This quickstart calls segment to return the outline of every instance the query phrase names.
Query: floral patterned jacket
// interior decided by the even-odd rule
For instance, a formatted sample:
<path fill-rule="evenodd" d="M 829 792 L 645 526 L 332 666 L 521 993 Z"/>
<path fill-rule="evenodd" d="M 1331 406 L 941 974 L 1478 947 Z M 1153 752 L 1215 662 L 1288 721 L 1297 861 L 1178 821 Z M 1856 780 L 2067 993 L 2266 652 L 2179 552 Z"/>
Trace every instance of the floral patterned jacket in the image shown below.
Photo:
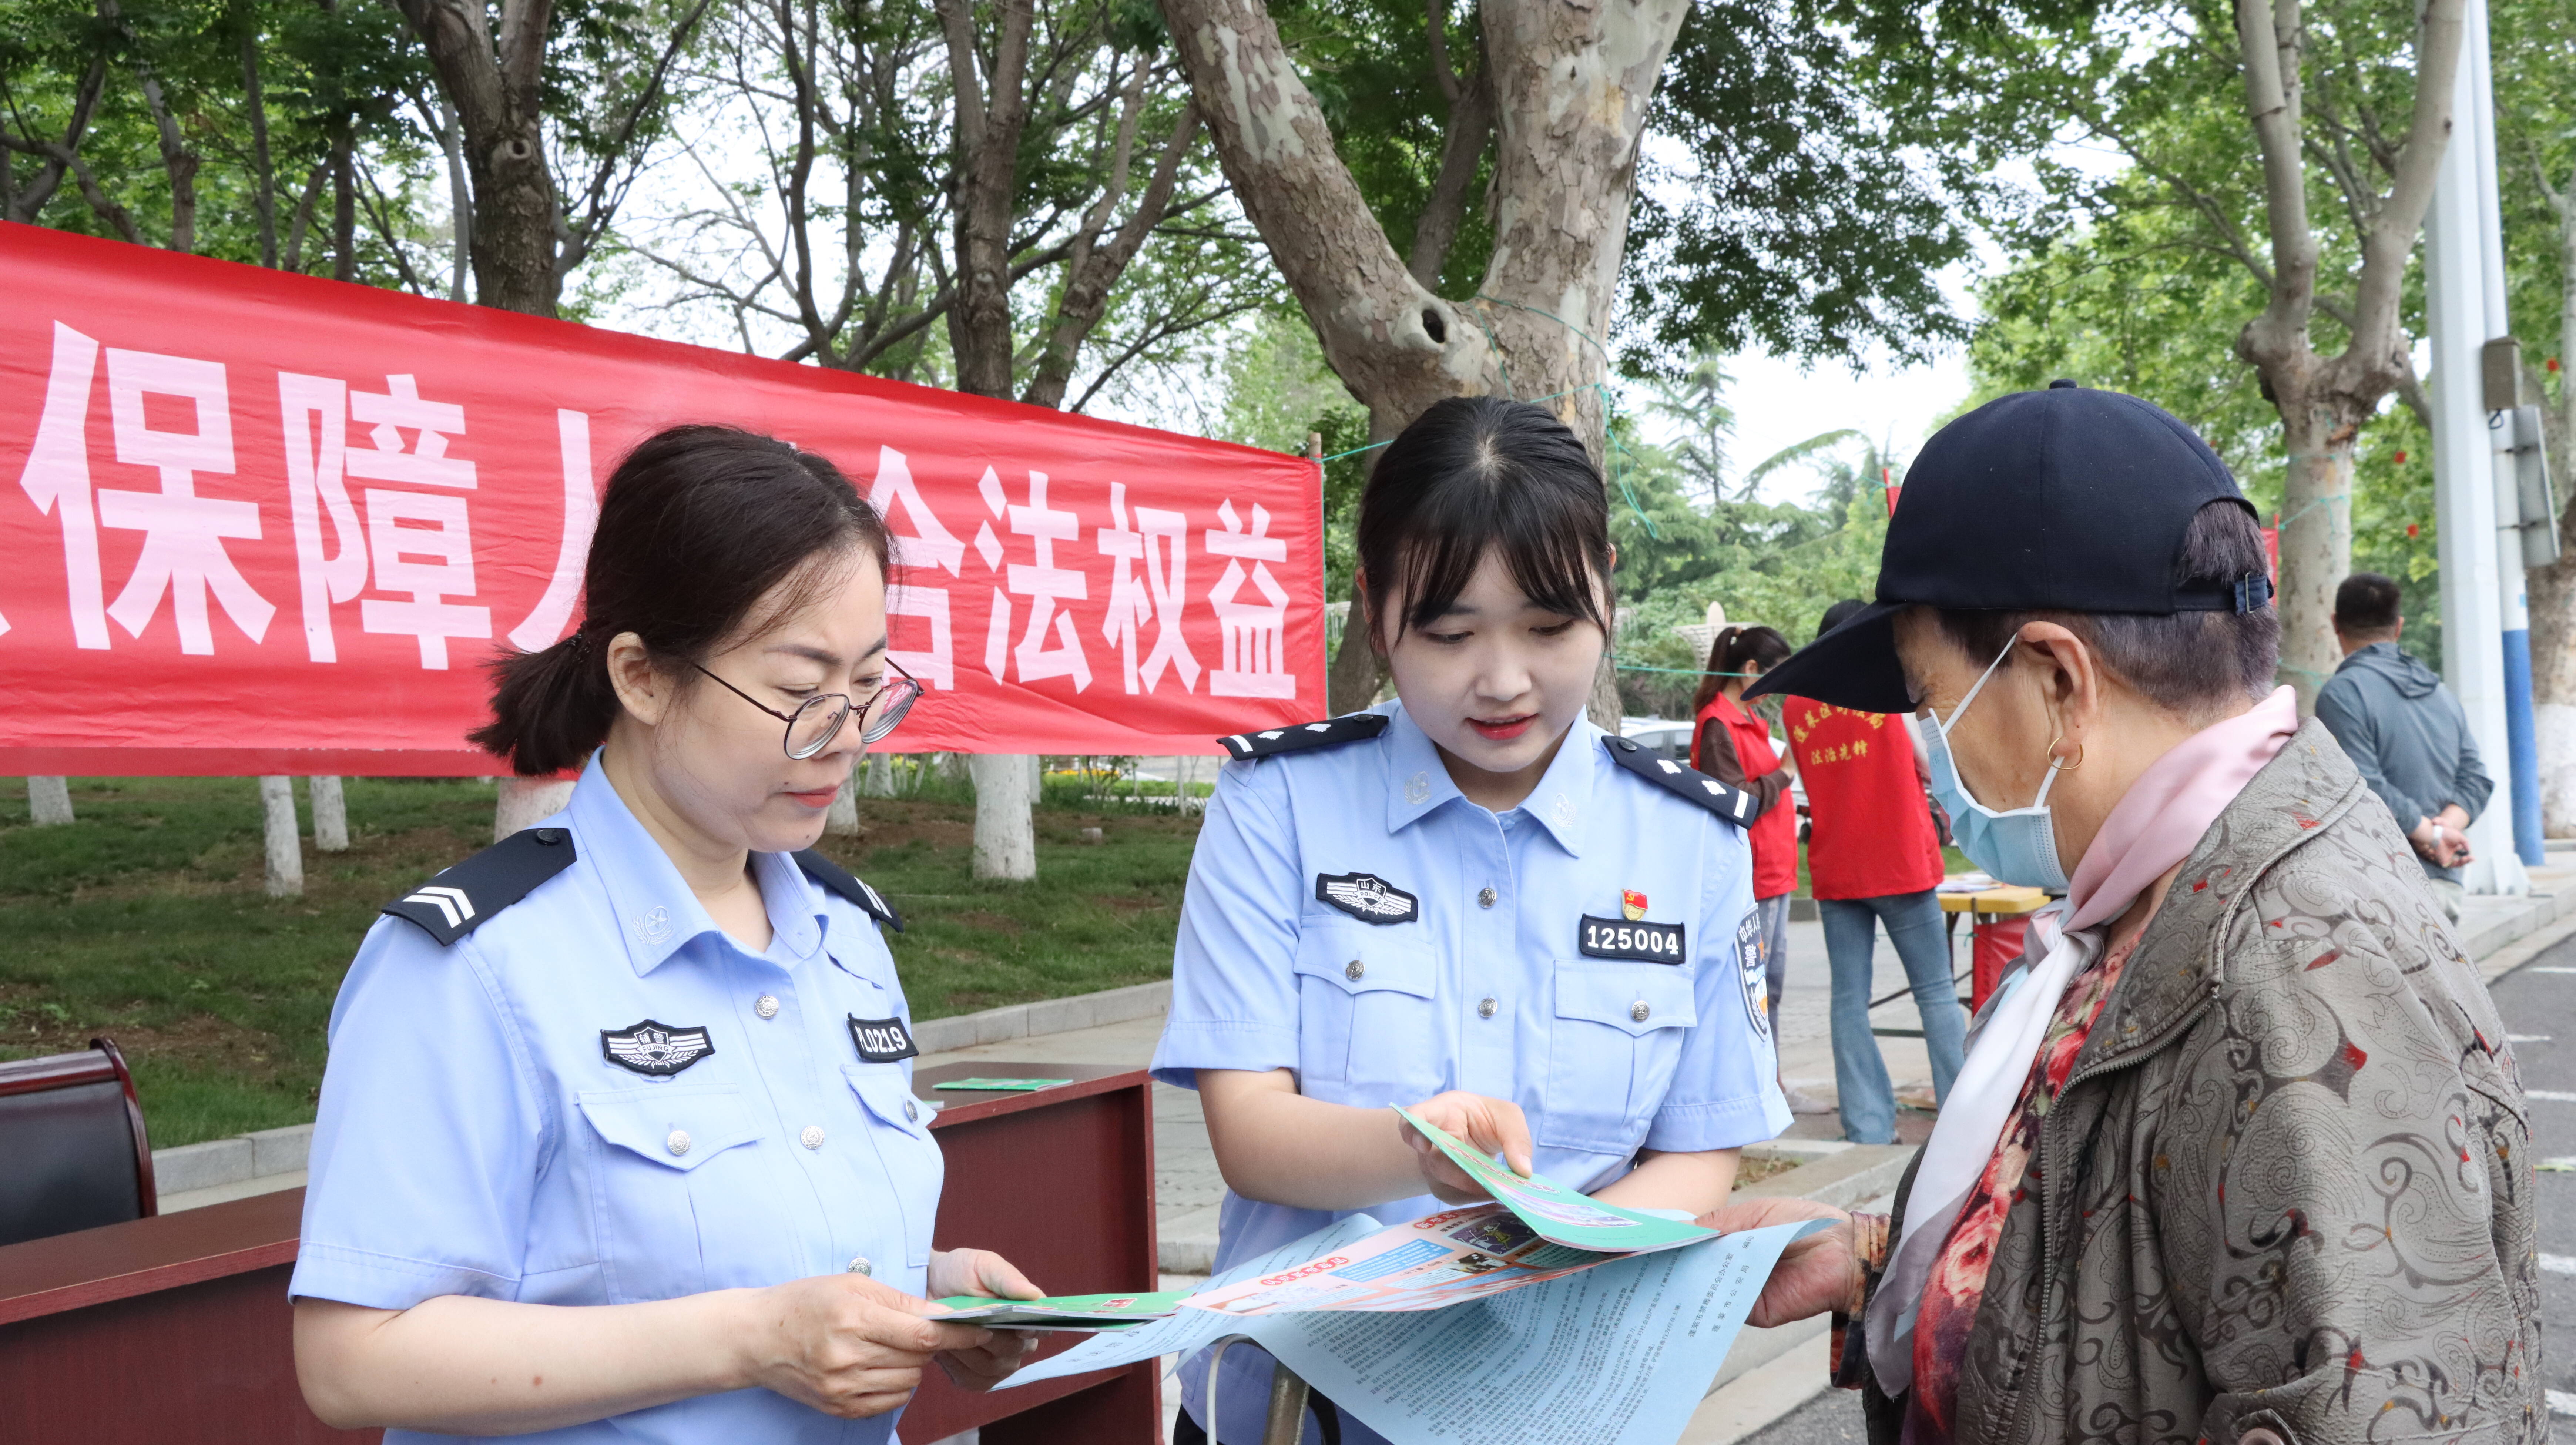
<path fill-rule="evenodd" d="M 2548 1427 L 2538 1362 L 2541 1329 L 2527 1102 L 2496 1008 L 2392 820 L 2325 729 L 2311 719 L 2229 806 L 2186 862 L 2116 985 L 2054 1107 L 2005 1223 L 1960 1368 L 1955 1426 L 1961 1445 L 2114 1440 L 2124 1445 L 2544 1439 Z M 1895 1440 L 1904 1411 L 1865 1385 L 1873 1441 Z"/>

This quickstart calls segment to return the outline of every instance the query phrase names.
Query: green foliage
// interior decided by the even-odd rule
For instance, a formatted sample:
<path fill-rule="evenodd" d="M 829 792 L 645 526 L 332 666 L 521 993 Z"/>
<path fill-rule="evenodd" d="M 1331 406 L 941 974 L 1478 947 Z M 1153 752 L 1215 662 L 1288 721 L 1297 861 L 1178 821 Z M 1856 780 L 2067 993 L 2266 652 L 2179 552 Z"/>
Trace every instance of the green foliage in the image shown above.
<path fill-rule="evenodd" d="M 1976 402 L 2062 377 L 2145 396 L 2192 425 L 2226 460 L 2268 526 L 2279 516 L 2285 467 L 2278 414 L 2235 349 L 2238 332 L 2266 306 L 2266 216 L 2260 163 L 2245 118 L 2231 11 L 2194 4 L 2156 48 L 2084 90 L 2068 87 L 2061 104 L 2130 159 L 2111 175 L 2050 171 L 2045 180 L 2062 204 L 2057 227 L 2026 230 L 2021 254 L 1978 289 L 1985 317 L 1969 350 Z M 2320 247 L 2320 307 L 2313 344 L 2329 356 L 2347 343 L 2338 315 L 2360 268 L 2346 196 L 2386 182 L 2387 148 L 2404 136 L 2366 133 L 2403 118 L 2412 95 L 2411 15 L 2385 5 L 2333 0 L 2307 7 L 2309 108 L 2322 138 L 2310 148 L 2307 199 Z M 2363 428 L 2356 444 L 2353 568 L 2387 573 L 2406 583 L 2407 647 L 2438 666 L 2441 636 L 2428 434 L 2414 413 L 2392 396 Z M 2420 282 L 2410 276 L 2402 325 L 2420 333 Z"/>
<path fill-rule="evenodd" d="M 1324 485 L 1326 564 L 1325 599 L 1346 600 L 1356 564 L 1355 530 L 1358 501 L 1375 454 L 1368 446 L 1366 410 L 1353 400 L 1326 364 L 1310 327 L 1292 308 L 1275 306 L 1256 313 L 1249 325 L 1236 332 L 1222 366 L 1223 400 L 1215 435 L 1222 439 L 1284 452 L 1303 452 L 1308 433 L 1319 434 L 1326 458 Z"/>
<path fill-rule="evenodd" d="M 1334 136 L 1336 149 L 1398 254 L 1409 256 L 1418 220 L 1426 206 L 1441 162 L 1450 106 L 1431 69 L 1427 10 L 1421 0 L 1273 0 L 1268 8 Z M 1493 241 L 1490 214 L 1483 204 L 1470 204 L 1441 269 L 1435 291 L 1454 300 L 1475 294 L 1487 268 Z M 1451 5 L 1444 37 L 1454 68 L 1463 75 L 1473 71 L 1482 48 L 1479 27 L 1472 6 Z M 1491 178 L 1491 154 L 1486 155 L 1469 194 L 1481 198 Z"/>

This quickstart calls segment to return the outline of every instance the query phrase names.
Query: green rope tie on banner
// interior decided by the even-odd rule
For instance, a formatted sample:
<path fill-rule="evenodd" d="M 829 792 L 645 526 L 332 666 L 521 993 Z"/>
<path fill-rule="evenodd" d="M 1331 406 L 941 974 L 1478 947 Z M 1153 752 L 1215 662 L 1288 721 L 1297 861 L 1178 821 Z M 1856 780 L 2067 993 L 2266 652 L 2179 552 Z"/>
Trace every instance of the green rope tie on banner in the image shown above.
<path fill-rule="evenodd" d="M 1619 662 L 1613 658 L 1613 670 L 1697 677 L 1759 677 L 1758 673 L 1743 672 L 1711 671 L 1696 669 L 1677 669 Z"/>

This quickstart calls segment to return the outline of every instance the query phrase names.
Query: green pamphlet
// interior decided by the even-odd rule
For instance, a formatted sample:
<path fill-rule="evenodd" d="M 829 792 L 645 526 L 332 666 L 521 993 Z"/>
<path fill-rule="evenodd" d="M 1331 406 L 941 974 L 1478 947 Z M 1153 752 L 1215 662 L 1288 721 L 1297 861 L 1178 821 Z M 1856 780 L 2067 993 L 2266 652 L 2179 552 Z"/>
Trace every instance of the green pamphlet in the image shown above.
<path fill-rule="evenodd" d="M 1000 1300 L 976 1296 L 956 1296 L 934 1301 L 954 1312 L 937 1318 L 945 1322 L 967 1323 L 998 1329 L 1085 1331 L 1121 1328 L 1171 1316 L 1191 1291 L 1184 1290 L 1131 1294 L 1102 1294 L 1022 1300 Z"/>
<path fill-rule="evenodd" d="M 937 1083 L 933 1088 L 939 1091 L 971 1091 L 1026 1092 L 1072 1083 L 1069 1079 L 984 1077 L 974 1077 Z"/>
<path fill-rule="evenodd" d="M 1600 1202 L 1538 1174 L 1525 1178 L 1400 1106 L 1395 1111 L 1540 1236 L 1551 1242 L 1585 1250 L 1636 1253 L 1668 1249 L 1718 1237 L 1718 1232 L 1683 1221 Z"/>

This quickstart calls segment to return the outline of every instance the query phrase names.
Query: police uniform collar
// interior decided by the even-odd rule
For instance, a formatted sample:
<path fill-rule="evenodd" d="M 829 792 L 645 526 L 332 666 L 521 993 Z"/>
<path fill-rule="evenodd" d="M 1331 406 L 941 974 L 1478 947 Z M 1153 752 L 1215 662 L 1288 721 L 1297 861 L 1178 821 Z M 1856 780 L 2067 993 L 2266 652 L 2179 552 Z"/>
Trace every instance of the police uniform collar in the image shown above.
<path fill-rule="evenodd" d="M 1517 810 L 1538 821 L 1570 856 L 1582 856 L 1596 776 L 1599 729 L 1586 718 L 1577 718 L 1537 786 Z M 1463 799 L 1429 737 L 1396 704 L 1390 704 L 1394 724 L 1385 732 L 1387 830 L 1392 834 L 1431 814 L 1451 799 Z"/>
<path fill-rule="evenodd" d="M 567 812 L 581 845 L 582 860 L 594 868 L 636 974 L 648 975 L 697 936 L 719 930 L 662 848 L 634 815 L 604 773 L 596 752 L 576 784 Z M 824 941 L 825 901 L 788 855 L 753 853 L 750 861 L 778 944 L 799 959 L 812 957 Z"/>

